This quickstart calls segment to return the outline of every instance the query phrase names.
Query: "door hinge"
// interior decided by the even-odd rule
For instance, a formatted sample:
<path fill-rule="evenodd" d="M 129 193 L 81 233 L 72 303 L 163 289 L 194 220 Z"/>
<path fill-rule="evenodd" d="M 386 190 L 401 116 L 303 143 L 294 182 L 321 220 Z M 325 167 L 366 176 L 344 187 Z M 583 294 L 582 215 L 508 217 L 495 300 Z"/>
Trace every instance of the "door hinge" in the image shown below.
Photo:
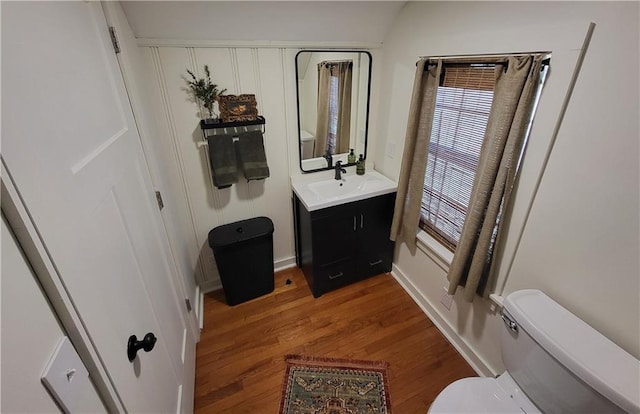
<path fill-rule="evenodd" d="M 190 311 L 191 313 L 192 309 L 191 303 L 189 299 L 190 298 L 186 298 L 185 301 L 186 307 L 189 313 Z"/>
<path fill-rule="evenodd" d="M 156 199 L 158 204 L 159 210 L 162 210 L 164 206 L 163 200 L 161 195 L 160 191 L 155 191 Z"/>
<path fill-rule="evenodd" d="M 118 40 L 116 34 L 115 29 L 113 26 L 109 26 L 109 32 L 113 47 L 116 54 L 120 53 L 120 48 Z"/>

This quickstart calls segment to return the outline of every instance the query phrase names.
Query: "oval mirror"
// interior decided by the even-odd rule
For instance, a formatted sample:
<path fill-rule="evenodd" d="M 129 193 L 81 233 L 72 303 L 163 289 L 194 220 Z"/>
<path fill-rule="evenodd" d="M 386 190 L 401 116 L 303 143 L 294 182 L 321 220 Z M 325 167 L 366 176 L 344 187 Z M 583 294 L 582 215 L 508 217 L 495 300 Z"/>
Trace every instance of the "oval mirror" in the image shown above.
<path fill-rule="evenodd" d="M 300 168 L 304 172 L 320 171 L 332 168 L 338 160 L 344 165 L 354 165 L 353 157 L 348 157 L 352 151 L 356 161 L 361 154 L 366 159 L 371 68 L 371 54 L 365 51 L 318 50 L 302 50 L 296 56 L 296 67 Z"/>

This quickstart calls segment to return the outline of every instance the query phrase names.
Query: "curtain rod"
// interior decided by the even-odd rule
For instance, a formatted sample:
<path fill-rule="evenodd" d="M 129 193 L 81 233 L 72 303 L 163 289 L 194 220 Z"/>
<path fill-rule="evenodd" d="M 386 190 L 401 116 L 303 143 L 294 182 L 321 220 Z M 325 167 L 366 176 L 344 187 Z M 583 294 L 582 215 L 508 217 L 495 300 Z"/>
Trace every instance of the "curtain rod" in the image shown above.
<path fill-rule="evenodd" d="M 503 66 L 506 71 L 509 66 L 509 62 L 493 62 L 486 60 L 466 60 L 463 62 L 443 62 L 442 65 L 443 67 L 476 65 L 498 65 Z M 548 66 L 551 62 L 551 57 L 545 59 L 541 62 L 543 66 Z M 425 72 L 429 66 L 435 66 L 438 64 L 435 62 L 428 62 L 424 64 Z M 418 62 L 416 62 L 416 66 L 418 66 Z M 508 55 L 511 56 L 517 56 L 515 55 Z M 525 56 L 523 55 L 517 55 L 520 56 Z"/>
<path fill-rule="evenodd" d="M 504 62 L 484 61 L 479 60 L 477 61 L 470 60 L 462 62 L 458 63 L 454 62 L 443 63 L 443 66 L 472 65 L 503 65 L 508 67 L 508 62 Z M 541 61 L 541 66 L 549 66 L 551 58 L 547 58 Z M 425 68 L 429 66 L 434 66 L 438 64 L 434 62 L 425 62 Z M 416 65 L 417 67 L 417 62 Z"/>
<path fill-rule="evenodd" d="M 346 60 L 330 60 L 319 62 L 322 64 L 330 64 L 347 63 L 352 63 L 353 61 L 349 59 L 344 59 Z"/>
<path fill-rule="evenodd" d="M 353 61 L 351 60 L 342 60 L 338 61 L 323 61 L 318 64 L 319 67 L 323 66 L 324 67 L 328 68 L 333 71 L 334 69 L 338 68 L 339 65 L 343 63 L 348 64 L 348 68 L 351 69 L 353 68 Z"/>
<path fill-rule="evenodd" d="M 436 56 L 421 56 L 418 58 L 422 59 L 426 58 L 433 59 L 454 59 L 477 58 L 488 58 L 511 57 L 524 56 L 536 54 L 552 54 L 548 51 L 535 51 L 533 52 L 505 53 L 503 54 L 486 54 L 458 55 Z"/>
<path fill-rule="evenodd" d="M 543 52 L 519 53 L 507 54 L 463 55 L 435 56 L 420 56 L 419 59 L 464 59 L 465 61 L 459 63 L 464 65 L 475 64 L 493 64 L 508 65 L 508 62 L 499 62 L 484 60 L 483 59 L 510 57 L 516 57 L 527 56 L 537 54 L 550 55 L 552 52 Z M 548 66 L 550 62 L 550 57 L 547 57 L 542 61 L 542 65 Z M 438 63 L 428 62 L 424 66 L 436 65 Z M 453 65 L 458 64 L 455 62 L 443 63 L 446 65 Z"/>

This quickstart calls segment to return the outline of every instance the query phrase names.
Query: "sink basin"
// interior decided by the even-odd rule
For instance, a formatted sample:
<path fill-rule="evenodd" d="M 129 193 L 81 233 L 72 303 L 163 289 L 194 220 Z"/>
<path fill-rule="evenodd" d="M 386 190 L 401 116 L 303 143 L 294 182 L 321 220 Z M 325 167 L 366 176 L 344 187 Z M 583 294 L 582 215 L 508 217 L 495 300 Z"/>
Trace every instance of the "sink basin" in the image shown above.
<path fill-rule="evenodd" d="M 346 173 L 341 180 L 334 180 L 333 171 L 329 171 L 330 174 L 324 173 L 317 173 L 310 176 L 297 177 L 292 179 L 293 189 L 308 210 L 310 211 L 360 200 L 396 191 L 396 183 L 376 171 L 370 171 L 363 175 L 357 175 L 353 172 Z"/>
<path fill-rule="evenodd" d="M 352 193 L 364 193 L 375 189 L 386 184 L 382 178 L 376 175 L 370 174 L 360 175 L 345 177 L 341 180 L 329 179 L 308 184 L 310 190 L 315 193 L 318 197 L 328 199 L 343 197 Z"/>

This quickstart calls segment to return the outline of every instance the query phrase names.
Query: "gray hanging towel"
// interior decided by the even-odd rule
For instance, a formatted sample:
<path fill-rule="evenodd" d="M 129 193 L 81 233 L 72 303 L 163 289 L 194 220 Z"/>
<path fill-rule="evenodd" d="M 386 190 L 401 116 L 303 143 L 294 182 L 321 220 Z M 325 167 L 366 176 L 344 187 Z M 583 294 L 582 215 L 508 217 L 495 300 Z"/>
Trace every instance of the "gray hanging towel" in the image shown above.
<path fill-rule="evenodd" d="M 238 181 L 238 169 L 235 149 L 232 135 L 216 135 L 207 137 L 210 163 L 214 185 L 219 189 L 227 188 Z"/>
<path fill-rule="evenodd" d="M 262 132 L 258 131 L 251 131 L 240 134 L 238 144 L 238 150 L 240 162 L 243 170 L 245 178 L 249 181 L 254 180 L 264 179 L 270 176 L 269 169 L 267 163 L 263 140 Z"/>

